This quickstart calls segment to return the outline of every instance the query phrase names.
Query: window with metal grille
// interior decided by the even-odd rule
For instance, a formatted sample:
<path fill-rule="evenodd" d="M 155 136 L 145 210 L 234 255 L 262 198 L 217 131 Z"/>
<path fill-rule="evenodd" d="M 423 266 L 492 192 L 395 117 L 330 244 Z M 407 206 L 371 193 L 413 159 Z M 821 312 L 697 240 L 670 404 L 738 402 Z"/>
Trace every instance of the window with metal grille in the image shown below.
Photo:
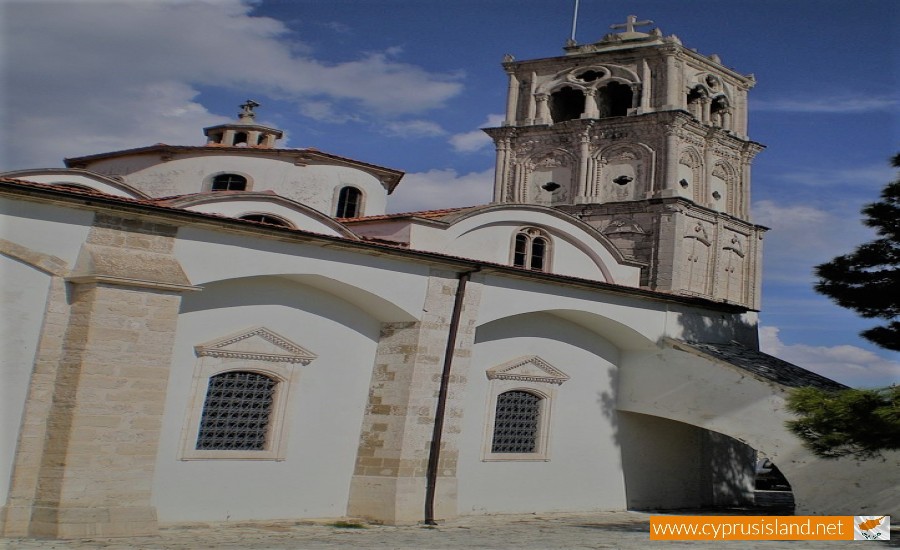
<path fill-rule="evenodd" d="M 499 394 L 497 398 L 491 453 L 533 453 L 537 451 L 541 404 L 542 398 L 529 392 L 514 390 Z"/>
<path fill-rule="evenodd" d="M 237 174 L 220 174 L 214 177 L 211 188 L 212 191 L 241 191 L 246 190 L 247 184 L 247 178 Z"/>
<path fill-rule="evenodd" d="M 515 236 L 512 259 L 513 266 L 525 268 L 537 271 L 547 271 L 549 262 L 550 250 L 550 240 L 542 231 L 536 228 L 526 228 L 518 232 Z"/>
<path fill-rule="evenodd" d="M 341 218 L 350 218 L 360 216 L 360 206 L 362 195 L 361 191 L 357 188 L 348 186 L 341 189 L 339 193 L 336 213 L 336 217 Z"/>
<path fill-rule="evenodd" d="M 197 450 L 266 450 L 270 418 L 277 381 L 267 376 L 251 372 L 233 371 L 210 377 L 196 445 Z"/>

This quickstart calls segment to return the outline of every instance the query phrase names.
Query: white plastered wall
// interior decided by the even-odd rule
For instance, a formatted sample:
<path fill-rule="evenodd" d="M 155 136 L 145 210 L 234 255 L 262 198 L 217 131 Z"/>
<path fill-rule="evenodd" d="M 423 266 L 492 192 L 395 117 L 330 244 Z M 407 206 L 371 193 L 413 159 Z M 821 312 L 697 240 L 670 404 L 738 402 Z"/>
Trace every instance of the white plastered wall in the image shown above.
<path fill-rule="evenodd" d="M 372 255 L 363 255 L 339 249 L 269 240 L 249 236 L 227 235 L 202 229 L 182 228 L 175 246 L 176 256 L 191 282 L 201 286 L 210 281 L 267 275 L 284 275 L 300 280 L 305 284 L 336 294 L 346 294 L 345 299 L 354 303 L 382 322 L 414 321 L 420 315 L 427 285 L 428 266 Z"/>
<path fill-rule="evenodd" d="M 129 192 L 101 178 L 75 172 L 68 172 L 52 171 L 54 172 L 26 174 L 19 175 L 13 174 L 12 177 L 16 177 L 28 181 L 53 185 L 64 184 L 71 184 L 82 185 L 110 195 L 128 198 L 139 198 L 138 194 Z"/>
<path fill-rule="evenodd" d="M 3 282 L 3 290 L 0 294 L 0 370 L 4 376 L 0 389 L 0 503 L 5 503 L 25 404 L 47 305 L 50 276 L 23 262 L 0 254 L 0 278 Z M 23 251 L 57 258 L 72 266 L 90 227 L 93 213 L 28 202 L 0 199 L 0 225 L 4 239 L 11 246 Z"/>
<path fill-rule="evenodd" d="M 0 371 L 4 375 L 0 387 L 0 505 L 6 502 L 25 402 L 28 395 L 32 371 L 46 307 L 50 276 L 16 260 L 0 255 L 0 279 L 4 283 L 0 298 Z"/>
<path fill-rule="evenodd" d="M 278 277 L 263 277 L 210 283 L 204 291 L 184 297 L 175 347 L 156 473 L 154 500 L 160 521 L 218 521 L 267 518 L 339 517 L 345 514 L 374 355 L 381 323 L 351 304 L 331 294 Z M 284 460 L 180 460 L 181 447 L 196 365 L 195 345 L 256 326 L 263 326 L 319 355 L 308 365 L 294 364 L 290 368 L 300 370 L 288 398 L 286 417 L 286 451 Z"/>
<path fill-rule="evenodd" d="M 90 229 L 94 214 L 88 211 L 71 209 L 23 201 L 15 201 L 0 199 L 0 226 L 3 238 L 35 252 L 57 257 L 70 266 L 74 265 L 81 247 Z"/>
<path fill-rule="evenodd" d="M 620 509 L 625 507 L 624 481 L 615 430 L 614 387 L 618 350 L 600 336 L 578 325 L 545 312 L 500 319 L 478 329 L 464 405 L 466 411 L 460 440 L 459 473 L 459 513 L 464 514 L 529 512 L 535 510 L 535 502 L 540 502 L 541 511 Z M 556 388 L 550 421 L 547 461 L 483 461 L 484 450 L 491 440 L 485 428 L 488 419 L 491 381 L 484 375 L 487 369 L 524 355 L 536 355 L 571 377 Z"/>
<path fill-rule="evenodd" d="M 627 286 L 640 286 L 640 268 L 621 264 L 599 239 L 583 228 L 549 213 L 518 208 L 493 209 L 463 219 L 446 228 L 426 226 L 417 227 L 411 234 L 411 248 L 426 250 L 502 264 L 510 264 L 514 236 L 518 230 L 527 227 L 535 227 L 547 233 L 551 239 L 552 254 L 549 272 L 557 274 L 615 283 Z"/>
<path fill-rule="evenodd" d="M 182 157 L 163 162 L 157 158 L 151 163 L 146 155 L 102 160 L 90 165 L 91 170 L 105 174 L 123 174 L 126 182 L 153 197 L 180 195 L 207 191 L 212 176 L 224 173 L 235 173 L 248 178 L 248 190 L 257 191 L 271 190 L 277 194 L 304 204 L 328 215 L 334 215 L 335 189 L 345 186 L 358 187 L 365 195 L 365 215 L 379 215 L 385 212 L 387 193 L 378 178 L 361 170 L 349 167 L 320 164 L 296 165 L 287 157 L 280 159 L 246 155 L 229 155 L 212 149 L 202 155 Z"/>
<path fill-rule="evenodd" d="M 232 217 L 239 217 L 249 214 L 265 214 L 277 216 L 292 224 L 294 228 L 331 236 L 344 236 L 335 227 L 296 209 L 290 208 L 275 201 L 255 200 L 226 200 L 188 206 L 184 209 L 199 212 L 217 214 Z"/>

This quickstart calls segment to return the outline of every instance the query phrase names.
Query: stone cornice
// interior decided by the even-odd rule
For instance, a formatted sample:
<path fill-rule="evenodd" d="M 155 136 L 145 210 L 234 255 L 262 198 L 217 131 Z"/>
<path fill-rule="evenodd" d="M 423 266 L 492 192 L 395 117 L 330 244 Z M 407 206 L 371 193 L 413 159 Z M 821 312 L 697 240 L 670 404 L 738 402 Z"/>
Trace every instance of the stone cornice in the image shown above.
<path fill-rule="evenodd" d="M 101 275 L 77 275 L 64 278 L 68 282 L 76 284 L 103 284 L 121 286 L 147 288 L 162 290 L 182 292 L 183 291 L 198 291 L 203 289 L 200 286 L 181 284 L 124 277 Z"/>

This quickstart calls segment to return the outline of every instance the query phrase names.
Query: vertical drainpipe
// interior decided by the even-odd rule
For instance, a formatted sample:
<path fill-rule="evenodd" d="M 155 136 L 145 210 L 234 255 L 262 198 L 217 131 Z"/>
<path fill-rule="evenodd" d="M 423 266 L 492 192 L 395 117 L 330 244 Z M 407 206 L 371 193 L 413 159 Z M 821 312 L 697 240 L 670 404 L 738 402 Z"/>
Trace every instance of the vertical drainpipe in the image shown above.
<path fill-rule="evenodd" d="M 432 437 L 426 475 L 427 479 L 424 524 L 429 525 L 436 525 L 434 517 L 434 505 L 439 458 L 452 361 L 456 344 L 466 286 L 473 272 L 478 270 L 478 269 L 460 274 L 452 313 L 442 372 Z"/>

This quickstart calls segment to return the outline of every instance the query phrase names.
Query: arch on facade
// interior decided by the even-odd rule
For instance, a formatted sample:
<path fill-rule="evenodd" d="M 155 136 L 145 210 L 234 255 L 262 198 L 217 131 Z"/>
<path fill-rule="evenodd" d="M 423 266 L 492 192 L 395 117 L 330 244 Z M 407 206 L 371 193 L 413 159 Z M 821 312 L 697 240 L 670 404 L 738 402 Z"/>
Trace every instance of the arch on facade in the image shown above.
<path fill-rule="evenodd" d="M 616 65 L 598 65 L 561 71 L 548 81 L 540 85 L 535 91 L 535 97 L 548 97 L 550 122 L 556 123 L 579 118 L 600 118 L 626 116 L 630 110 L 639 104 L 641 89 L 641 81 L 637 74 L 625 67 Z"/>
<path fill-rule="evenodd" d="M 900 453 L 890 453 L 884 461 L 859 461 L 852 459 L 827 460 L 816 457 L 784 425 L 793 417 L 784 404 L 792 387 L 823 384 L 834 389 L 840 385 L 777 359 L 734 344 L 695 344 L 664 338 L 654 358 L 646 354 L 625 354 L 621 363 L 617 409 L 621 412 L 636 413 L 682 423 L 727 436 L 762 452 L 779 466 L 792 488 L 798 513 L 850 514 L 852 510 L 896 503 L 896 483 L 900 482 Z"/>
<path fill-rule="evenodd" d="M 545 232 L 554 240 L 567 243 L 589 258 L 601 273 L 604 281 L 613 283 L 630 284 L 627 273 L 622 270 L 632 268 L 639 270 L 639 265 L 625 258 L 609 239 L 596 228 L 575 217 L 553 208 L 536 205 L 500 203 L 467 210 L 457 217 L 448 219 L 449 225 L 447 229 L 448 248 L 456 241 L 481 229 L 500 225 L 509 226 L 512 236 L 519 227 L 535 227 Z"/>
<path fill-rule="evenodd" d="M 21 179 L 26 181 L 75 189 L 81 187 L 119 197 L 138 199 L 149 199 L 148 195 L 130 185 L 116 179 L 84 169 L 76 168 L 58 168 L 56 169 L 36 169 L 20 170 L 3 173 L 3 177 Z"/>
<path fill-rule="evenodd" d="M 585 111 L 586 98 L 583 89 L 567 84 L 563 84 L 549 94 L 549 106 L 551 118 L 553 123 L 557 123 L 580 118 Z"/>
<path fill-rule="evenodd" d="M 575 178 L 577 163 L 575 156 L 570 152 L 562 148 L 548 148 L 536 151 L 524 158 L 516 167 L 519 173 L 515 175 L 516 186 L 515 191 L 523 202 L 533 202 L 539 204 L 549 205 L 568 202 L 578 192 L 575 188 Z"/>
<path fill-rule="evenodd" d="M 627 350 L 646 350 L 655 348 L 655 341 L 639 327 L 598 313 L 575 309 L 555 309 L 548 307 L 529 307 L 524 304 L 519 308 L 512 309 L 498 316 L 480 315 L 476 331 L 476 344 L 491 339 L 503 338 L 515 335 L 522 336 L 521 332 L 504 335 L 496 329 L 511 319 L 522 319 L 530 316 L 549 315 L 579 326 L 596 335 L 600 339 L 591 343 L 592 349 L 596 344 L 601 350 L 596 353 L 611 363 L 617 363 L 621 353 Z M 535 335 L 546 335 L 546 330 L 535 325 Z"/>
<path fill-rule="evenodd" d="M 589 160 L 588 194 L 602 202 L 630 200 L 640 200 L 653 191 L 654 171 L 654 151 L 642 142 L 634 144 L 613 144 L 595 152 Z"/>
<path fill-rule="evenodd" d="M 702 170 L 703 164 L 703 158 L 699 151 L 693 146 L 688 146 L 683 150 L 679 159 L 679 186 L 687 192 L 696 203 L 702 200 L 704 184 Z"/>
<path fill-rule="evenodd" d="M 710 187 L 709 199 L 719 210 L 734 214 L 740 210 L 742 201 L 737 192 L 737 186 L 739 179 L 738 172 L 730 162 L 723 160 L 717 160 L 712 168 L 711 174 L 713 178 Z"/>
<path fill-rule="evenodd" d="M 325 307 L 318 308 L 314 302 L 299 301 L 288 292 L 276 291 L 291 286 L 307 287 L 311 293 L 323 293 L 346 302 L 380 322 L 412 322 L 417 319 L 413 312 L 408 311 L 401 306 L 385 298 L 374 288 L 366 289 L 322 275 L 314 274 L 280 273 L 206 281 L 202 283 L 204 289 L 226 289 L 228 298 L 227 306 L 268 304 L 283 305 L 290 307 L 316 307 L 323 317 L 333 317 L 338 314 Z M 204 291 L 185 296 L 182 302 L 182 313 L 211 309 L 222 307 L 221 298 L 210 300 L 204 298 Z M 344 315 L 339 322 L 349 325 L 354 325 L 352 316 Z M 241 291 L 242 286 L 252 287 L 254 292 Z"/>
<path fill-rule="evenodd" d="M 283 219 L 290 227 L 311 230 L 319 232 L 333 232 L 340 236 L 354 240 L 359 240 L 358 236 L 346 227 L 329 216 L 313 208 L 293 200 L 267 192 L 251 192 L 231 193 L 209 192 L 178 197 L 165 201 L 165 205 L 190 210 L 203 211 L 201 207 L 220 204 L 227 205 L 229 210 L 233 210 L 232 217 L 238 218 L 246 214 L 268 215 Z M 280 214 L 270 211 L 263 211 L 258 207 L 258 203 L 268 203 L 279 210 L 284 209 L 284 213 Z M 326 226 L 321 229 L 308 229 L 302 222 L 305 218 L 317 225 Z M 240 203 L 250 204 L 257 203 L 248 209 Z M 295 212 L 295 217 L 287 214 Z"/>

